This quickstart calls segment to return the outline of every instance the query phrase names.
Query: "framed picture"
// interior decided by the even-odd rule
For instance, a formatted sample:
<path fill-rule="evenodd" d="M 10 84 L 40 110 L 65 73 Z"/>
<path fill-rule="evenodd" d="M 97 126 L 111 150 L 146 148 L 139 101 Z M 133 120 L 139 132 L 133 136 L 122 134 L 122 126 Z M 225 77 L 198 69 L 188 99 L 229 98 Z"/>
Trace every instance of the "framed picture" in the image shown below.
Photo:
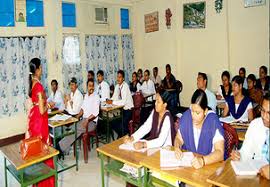
<path fill-rule="evenodd" d="M 157 11 L 149 14 L 147 14 L 144 16 L 145 26 L 145 32 L 147 33 L 154 32 L 159 30 L 159 20 L 158 13 Z"/>
<path fill-rule="evenodd" d="M 244 0 L 244 7 L 246 8 L 250 7 L 259 6 L 265 5 L 266 1 L 264 0 Z"/>
<path fill-rule="evenodd" d="M 25 22 L 26 20 L 26 0 L 16 0 L 16 21 L 19 22 Z"/>
<path fill-rule="evenodd" d="M 184 4 L 183 7 L 183 28 L 205 28 L 205 19 L 206 13 L 205 6 L 205 2 L 194 2 L 196 3 L 192 3 Z"/>

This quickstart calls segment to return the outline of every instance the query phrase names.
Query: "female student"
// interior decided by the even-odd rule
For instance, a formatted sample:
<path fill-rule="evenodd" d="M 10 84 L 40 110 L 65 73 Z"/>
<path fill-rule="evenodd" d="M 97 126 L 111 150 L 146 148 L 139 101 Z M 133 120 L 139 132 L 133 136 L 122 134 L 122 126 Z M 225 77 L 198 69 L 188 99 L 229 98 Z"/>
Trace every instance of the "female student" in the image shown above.
<path fill-rule="evenodd" d="M 49 145 L 52 143 L 50 143 L 49 134 L 48 119 L 48 115 L 47 110 L 50 108 L 54 108 L 53 103 L 46 102 L 47 98 L 43 87 L 40 81 L 42 73 L 41 63 L 40 59 L 36 58 L 35 58 L 30 61 L 29 67 L 30 65 L 29 86 L 29 96 L 32 100 L 32 106 L 30 110 L 28 118 L 29 118 L 28 130 L 26 134 L 26 138 L 39 136 L 41 137 L 43 142 Z M 38 183 L 37 187 L 46 187 L 50 186 L 51 187 L 55 186 L 55 181 L 54 177 L 50 177 L 50 178 L 42 181 Z M 53 161 L 54 160 L 50 159 L 43 162 L 47 165 L 52 168 L 54 167 L 53 165 Z"/>
<path fill-rule="evenodd" d="M 134 134 L 129 137 L 126 137 L 125 142 L 134 142 L 134 149 L 151 148 L 171 146 L 173 142 L 175 136 L 175 132 L 173 120 L 171 115 L 168 109 L 168 103 L 170 102 L 171 96 L 167 91 L 163 90 L 160 90 L 156 95 L 155 109 L 152 111 L 150 115 L 146 121 Z M 144 136 L 148 134 L 149 133 L 150 134 L 146 140 L 144 141 L 140 141 Z"/>
<path fill-rule="evenodd" d="M 232 88 L 233 96 L 230 96 L 226 98 L 226 105 L 224 109 L 223 116 L 224 117 L 228 115 L 229 114 L 235 119 L 239 121 L 249 121 L 253 120 L 253 110 L 252 103 L 249 97 L 243 95 L 243 79 L 239 76 L 235 76 L 232 80 Z"/>
<path fill-rule="evenodd" d="M 232 94 L 232 86 L 230 82 L 230 75 L 228 71 L 224 71 L 221 76 L 222 81 L 222 85 L 219 86 L 217 95 L 217 99 L 219 100 L 224 99 Z"/>
<path fill-rule="evenodd" d="M 259 89 L 263 90 L 264 92 L 268 91 L 269 93 L 270 87 L 270 77 L 268 76 L 267 75 L 267 67 L 265 66 L 261 66 L 259 70 L 259 79 L 257 80 L 256 87 Z"/>
<path fill-rule="evenodd" d="M 222 126 L 217 115 L 213 111 L 208 109 L 207 97 L 204 91 L 200 89 L 197 89 L 192 96 L 190 109 L 185 112 L 180 119 L 179 124 L 179 130 L 176 136 L 174 145 L 175 149 L 176 157 L 181 159 L 182 153 L 181 149 L 189 151 L 196 153 L 201 156 L 196 156 L 192 161 L 192 166 L 197 169 L 201 168 L 206 165 L 218 162 L 223 160 L 224 156 L 224 131 Z"/>
<path fill-rule="evenodd" d="M 132 75 L 132 82 L 130 84 L 130 89 L 131 93 L 134 93 L 140 90 L 140 88 L 141 84 L 139 83 L 138 76 L 136 72 L 133 72 Z"/>

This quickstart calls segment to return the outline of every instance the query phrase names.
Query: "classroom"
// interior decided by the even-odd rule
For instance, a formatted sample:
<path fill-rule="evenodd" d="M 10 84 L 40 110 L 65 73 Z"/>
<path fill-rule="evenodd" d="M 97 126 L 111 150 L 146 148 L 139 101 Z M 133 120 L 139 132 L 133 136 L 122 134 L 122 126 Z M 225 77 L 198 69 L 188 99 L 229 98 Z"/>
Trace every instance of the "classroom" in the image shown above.
<path fill-rule="evenodd" d="M 29 186 L 46 187 L 125 187 L 135 187 L 233 186 L 270 186 L 270 133 L 270 67 L 269 0 L 1 0 L 0 5 L 0 187 L 25 187 Z"/>

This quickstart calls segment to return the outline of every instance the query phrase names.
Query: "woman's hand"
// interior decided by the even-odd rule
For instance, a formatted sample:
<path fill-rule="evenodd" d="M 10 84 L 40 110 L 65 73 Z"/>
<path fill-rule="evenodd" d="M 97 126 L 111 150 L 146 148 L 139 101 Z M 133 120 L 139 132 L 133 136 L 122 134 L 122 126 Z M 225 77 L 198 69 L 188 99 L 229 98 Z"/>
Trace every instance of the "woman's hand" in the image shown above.
<path fill-rule="evenodd" d="M 176 158 L 180 160 L 183 156 L 183 152 L 181 151 L 179 147 L 174 147 L 175 151 L 175 154 Z"/>
<path fill-rule="evenodd" d="M 134 140 L 133 136 L 128 136 L 128 135 L 124 137 L 124 143 L 130 143 L 134 141 Z"/>
<path fill-rule="evenodd" d="M 241 157 L 240 152 L 233 150 L 232 151 L 230 155 L 232 160 L 237 161 L 239 161 Z"/>
<path fill-rule="evenodd" d="M 139 150 L 145 148 L 146 148 L 146 142 L 143 142 L 139 141 L 133 144 L 134 148 L 134 149 Z"/>
<path fill-rule="evenodd" d="M 202 157 L 196 157 L 192 160 L 191 165 L 196 169 L 198 169 L 203 167 L 204 166 L 204 162 Z"/>
<path fill-rule="evenodd" d="M 106 104 L 112 104 L 114 102 L 111 100 L 106 100 Z"/>
<path fill-rule="evenodd" d="M 266 165 L 261 168 L 260 167 L 259 173 L 261 176 L 269 180 L 270 178 L 270 165 L 268 165 L 270 164 Z"/>

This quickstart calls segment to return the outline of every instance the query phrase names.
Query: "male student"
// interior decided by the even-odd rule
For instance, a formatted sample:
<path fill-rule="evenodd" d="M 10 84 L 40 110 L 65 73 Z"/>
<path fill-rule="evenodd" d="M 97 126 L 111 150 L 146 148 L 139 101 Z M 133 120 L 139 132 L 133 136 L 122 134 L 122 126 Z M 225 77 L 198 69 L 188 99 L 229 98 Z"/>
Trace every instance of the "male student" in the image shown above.
<path fill-rule="evenodd" d="M 82 117 L 84 118 L 78 123 L 77 130 L 77 136 L 79 137 L 84 133 L 87 126 L 88 126 L 88 132 L 90 132 L 96 129 L 96 124 L 98 119 L 100 100 L 98 95 L 94 93 L 94 81 L 93 79 L 89 79 L 87 83 L 88 87 L 88 89 L 87 94 L 85 94 L 83 102 L 79 112 L 76 116 L 79 120 L 81 116 Z M 75 140 L 75 138 L 73 134 L 62 139 L 59 143 L 59 145 L 62 151 L 66 151 L 72 145 Z"/>
<path fill-rule="evenodd" d="M 71 115 L 77 115 L 80 111 L 83 100 L 83 96 L 81 92 L 79 91 L 77 83 L 77 79 L 74 77 L 72 77 L 70 82 L 69 84 L 71 92 L 69 95 L 66 95 L 65 100 L 66 111 Z"/>
<path fill-rule="evenodd" d="M 56 108 L 61 111 L 64 110 L 65 106 L 64 103 L 63 96 L 60 90 L 58 90 L 58 84 L 57 80 L 53 79 L 51 82 L 51 89 L 52 91 L 48 99 L 47 98 L 47 102 L 53 102 L 55 104 L 55 108 Z"/>
<path fill-rule="evenodd" d="M 176 80 L 175 77 L 171 72 L 171 68 L 170 64 L 167 64 L 166 67 L 166 75 L 163 80 L 162 82 L 164 89 L 174 89 L 175 87 Z"/>
<path fill-rule="evenodd" d="M 118 136 L 119 137 L 120 137 L 128 133 L 128 124 L 131 118 L 132 114 L 132 108 L 134 107 L 133 102 L 132 96 L 128 85 L 124 80 L 124 72 L 123 70 L 119 70 L 117 74 L 117 83 L 118 83 L 115 87 L 113 95 L 111 99 L 106 101 L 107 104 L 112 104 L 120 106 L 124 106 L 123 109 L 123 125 L 124 129 L 122 129 L 122 126 L 117 123 L 112 124 L 112 128 L 117 132 Z M 123 130 L 124 134 L 122 134 L 122 130 Z"/>
<path fill-rule="evenodd" d="M 269 143 L 270 115 L 270 94 L 268 93 L 264 96 L 261 108 L 261 117 L 255 119 L 251 122 L 245 135 L 245 139 L 241 148 L 239 152 L 237 151 L 232 151 L 231 156 L 232 160 L 241 160 L 262 159 L 268 161 L 268 164 L 262 167 L 259 172 L 261 175 L 269 180 L 270 178 L 270 167 L 269 163 L 270 163 Z"/>
<path fill-rule="evenodd" d="M 89 70 L 87 74 L 87 80 L 93 79 L 94 80 L 95 88 L 94 90 L 97 94 L 97 83 L 95 81 L 95 74 L 93 70 Z M 86 92 L 87 90 L 87 84 L 86 86 Z"/>
<path fill-rule="evenodd" d="M 149 95 L 152 94 L 156 94 L 155 86 L 153 81 L 150 78 L 150 73 L 148 69 L 144 71 L 144 81 L 141 87 L 140 88 L 140 89 L 144 95 L 145 94 Z M 147 99 L 149 100 L 147 101 L 151 101 L 153 100 L 152 97 Z"/>
<path fill-rule="evenodd" d="M 110 87 L 108 83 L 104 81 L 104 72 L 101 70 L 100 69 L 97 73 L 98 86 L 97 91 L 98 96 L 99 95 L 101 103 L 102 102 L 103 102 L 110 98 Z"/>
<path fill-rule="evenodd" d="M 213 93 L 207 89 L 207 85 L 208 81 L 207 75 L 204 73 L 200 72 L 198 73 L 197 82 L 197 88 L 199 89 L 203 89 L 201 90 L 205 91 L 206 95 L 207 95 L 208 107 L 209 107 L 214 111 L 216 111 L 217 102 L 214 93 Z"/>
<path fill-rule="evenodd" d="M 154 83 L 156 88 L 160 86 L 161 84 L 161 78 L 159 74 L 158 73 L 158 67 L 154 67 L 153 70 L 153 75 L 151 79 Z"/>

